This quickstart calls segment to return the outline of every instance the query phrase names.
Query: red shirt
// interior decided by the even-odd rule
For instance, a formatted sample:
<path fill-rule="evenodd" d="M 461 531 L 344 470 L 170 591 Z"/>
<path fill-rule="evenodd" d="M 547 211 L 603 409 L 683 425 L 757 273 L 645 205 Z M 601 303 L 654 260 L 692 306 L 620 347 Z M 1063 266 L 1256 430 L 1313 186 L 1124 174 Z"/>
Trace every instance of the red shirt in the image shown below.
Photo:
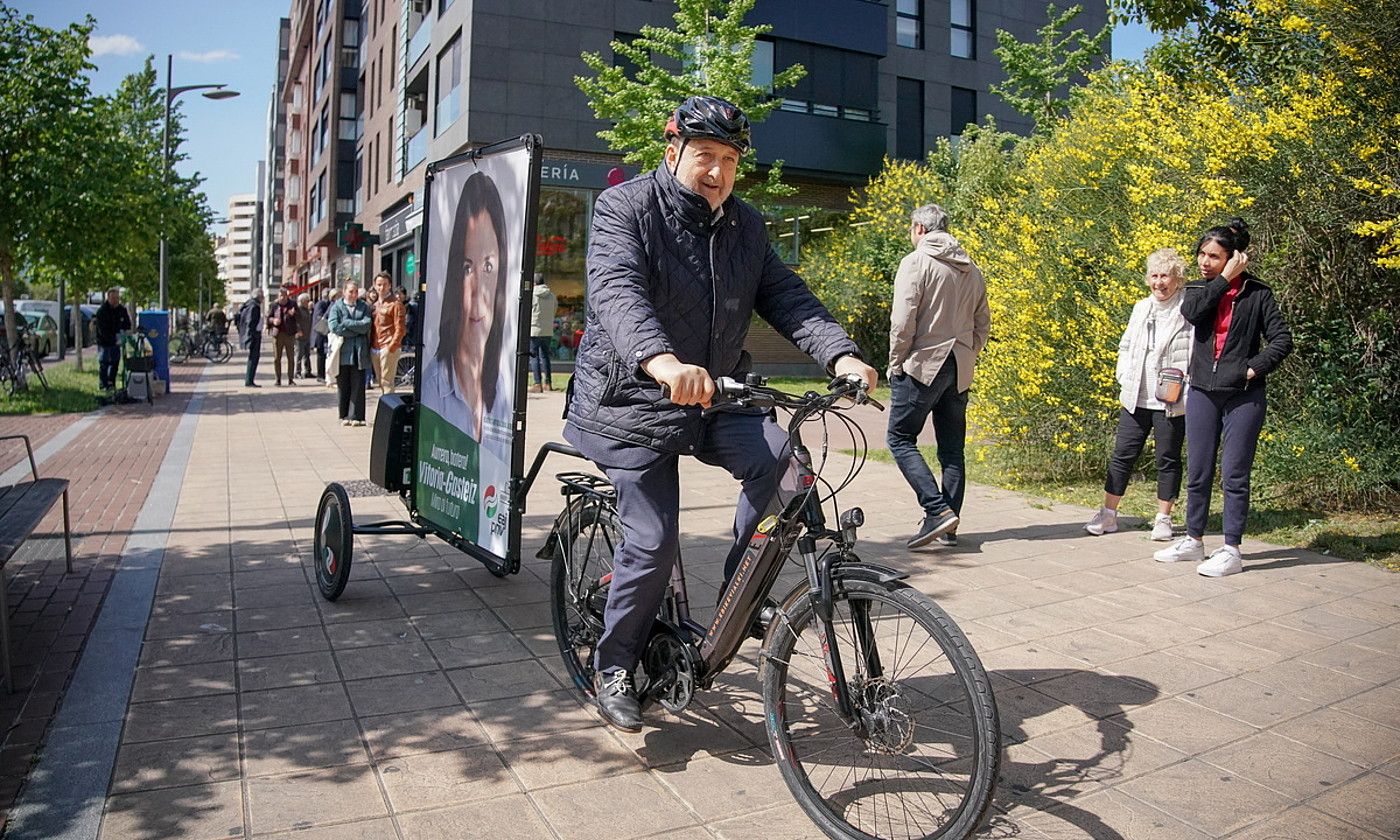
<path fill-rule="evenodd" d="M 1214 357 L 1217 361 L 1222 354 L 1228 332 L 1232 319 L 1234 302 L 1237 297 L 1245 281 L 1242 275 L 1230 282 L 1227 290 L 1219 302 L 1215 322 L 1215 330 Z"/>

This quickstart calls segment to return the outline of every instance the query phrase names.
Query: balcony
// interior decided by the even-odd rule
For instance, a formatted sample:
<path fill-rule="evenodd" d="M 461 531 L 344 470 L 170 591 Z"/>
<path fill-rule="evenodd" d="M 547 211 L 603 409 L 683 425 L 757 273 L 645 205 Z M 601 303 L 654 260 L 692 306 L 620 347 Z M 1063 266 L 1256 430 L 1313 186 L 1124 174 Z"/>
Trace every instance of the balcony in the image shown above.
<path fill-rule="evenodd" d="M 425 16 L 417 30 L 409 41 L 406 53 L 408 67 L 412 68 L 427 49 L 431 42 L 431 34 L 433 27 L 433 19 Z"/>
<path fill-rule="evenodd" d="M 406 174 L 412 170 L 425 159 L 428 146 L 429 133 L 424 125 L 409 140 L 407 144 L 406 160 L 403 172 Z"/>
<path fill-rule="evenodd" d="M 803 170 L 848 175 L 854 179 L 867 177 L 879 172 L 886 149 L 886 126 L 882 123 L 811 113 L 776 110 L 764 121 L 753 127 L 753 141 L 760 163 L 769 163 L 782 158 L 786 170 Z"/>

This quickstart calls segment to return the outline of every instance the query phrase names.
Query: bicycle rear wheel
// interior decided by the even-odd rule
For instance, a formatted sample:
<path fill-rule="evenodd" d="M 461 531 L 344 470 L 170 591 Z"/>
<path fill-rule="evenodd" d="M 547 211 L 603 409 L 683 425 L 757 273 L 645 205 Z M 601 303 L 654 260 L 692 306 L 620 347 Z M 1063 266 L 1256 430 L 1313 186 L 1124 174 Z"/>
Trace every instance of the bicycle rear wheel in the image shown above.
<path fill-rule="evenodd" d="M 1000 758 L 1000 737 L 996 706 L 985 671 L 965 636 L 932 600 L 900 582 L 882 583 L 847 578 L 838 583 L 832 625 L 846 684 L 866 731 L 862 738 L 853 733 L 836 710 L 814 609 L 805 586 L 788 598 L 765 643 L 761 678 L 770 744 L 785 782 L 807 815 L 829 836 L 837 838 L 940 838 L 956 840 L 973 835 L 990 805 Z"/>
<path fill-rule="evenodd" d="M 26 353 L 27 363 L 31 371 L 45 390 L 49 389 L 49 384 L 44 373 L 41 361 L 36 355 L 32 353 Z"/>
<path fill-rule="evenodd" d="M 614 550 L 621 541 L 622 529 L 616 511 L 594 499 L 576 498 L 565 510 L 555 531 L 551 572 L 551 613 L 556 636 L 564 662 L 577 690 L 586 698 L 593 698 L 594 652 L 604 627 L 603 614 L 607 599 L 607 578 L 612 572 Z"/>
<path fill-rule="evenodd" d="M 233 354 L 233 346 L 230 341 L 225 339 L 218 342 L 217 347 L 217 353 L 213 361 L 217 363 L 225 363 L 229 361 Z"/>

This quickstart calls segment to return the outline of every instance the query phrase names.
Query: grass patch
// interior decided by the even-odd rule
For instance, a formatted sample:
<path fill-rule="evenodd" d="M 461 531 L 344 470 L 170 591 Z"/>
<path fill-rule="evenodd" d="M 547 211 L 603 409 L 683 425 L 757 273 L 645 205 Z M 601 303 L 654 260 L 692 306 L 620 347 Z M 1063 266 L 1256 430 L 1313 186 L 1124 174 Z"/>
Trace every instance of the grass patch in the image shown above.
<path fill-rule="evenodd" d="M 85 370 L 80 372 L 75 369 L 70 361 L 45 365 L 44 374 L 50 386 L 46 391 L 32 374 L 29 378 L 29 389 L 16 395 L 10 395 L 7 388 L 0 388 L 0 415 L 52 414 L 63 413 L 85 413 L 98 407 L 99 390 L 96 357 L 85 359 Z"/>
<path fill-rule="evenodd" d="M 1386 570 L 1400 572 L 1400 521 L 1393 513 L 1363 514 L 1323 510 L 1307 506 L 1302 500 L 1270 498 L 1256 491 L 1252 499 L 1246 539 L 1298 547 L 1340 558 L 1367 562 Z M 1038 500 L 1043 499 L 1095 509 L 1103 502 L 1102 480 L 1076 480 L 1072 478 L 1024 478 L 1004 448 L 988 444 L 968 444 L 968 481 L 1030 494 L 1032 506 L 1049 509 Z M 1155 480 L 1136 473 L 1119 508 L 1124 515 L 1143 519 L 1140 527 L 1146 531 L 1157 508 Z M 1208 526 L 1209 533 L 1220 533 L 1222 499 L 1217 489 L 1211 504 L 1212 513 Z M 893 458 L 886 449 L 871 449 L 869 459 L 893 464 Z M 930 464 L 937 464 L 935 447 L 920 447 Z M 1179 524 L 1184 514 L 1184 489 L 1174 517 Z"/>

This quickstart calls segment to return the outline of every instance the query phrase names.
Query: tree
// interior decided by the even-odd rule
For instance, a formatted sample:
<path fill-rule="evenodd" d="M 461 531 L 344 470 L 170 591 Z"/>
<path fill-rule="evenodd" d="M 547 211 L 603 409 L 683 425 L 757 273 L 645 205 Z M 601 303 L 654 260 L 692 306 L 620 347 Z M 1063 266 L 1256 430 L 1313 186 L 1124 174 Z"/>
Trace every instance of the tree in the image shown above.
<path fill-rule="evenodd" d="M 6 336 L 15 337 L 14 292 L 18 268 L 59 255 L 73 220 L 71 186 L 75 172 L 84 169 L 84 157 L 93 138 L 94 115 L 86 74 L 89 70 L 87 38 L 94 24 L 91 18 L 58 31 L 35 24 L 33 18 L 0 4 L 0 76 L 6 80 L 0 88 L 0 293 L 3 297 Z M 11 353 L 18 345 L 12 341 Z"/>
<path fill-rule="evenodd" d="M 584 92 L 596 116 L 613 124 L 597 133 L 614 150 L 624 152 L 625 161 L 648 168 L 657 166 L 664 155 L 663 127 L 677 104 L 692 94 L 722 97 L 743 109 L 753 124 L 763 121 L 781 102 L 772 92 L 793 85 L 806 75 L 805 67 L 794 65 L 774 74 L 771 89 L 753 83 L 752 56 L 756 38 L 772 29 L 768 26 L 745 26 L 742 22 L 757 0 L 678 0 L 674 30 L 646 25 L 636 40 L 611 42 L 610 48 L 632 68 L 611 64 L 599 53 L 584 53 L 582 59 L 595 75 L 575 77 L 575 84 Z M 789 195 L 793 190 L 780 182 L 782 161 L 774 162 L 764 183 L 750 189 L 750 194 L 765 196 Z M 752 171 L 755 165 L 752 154 L 741 159 L 739 178 Z"/>
<path fill-rule="evenodd" d="M 1032 118 L 1038 133 L 1049 133 L 1054 121 L 1064 114 L 1066 99 L 1062 94 L 1071 81 L 1079 78 L 1105 56 L 1104 48 L 1111 30 L 1107 25 L 1094 35 L 1088 35 L 1080 28 L 1061 36 L 1062 30 L 1084 10 L 1080 5 L 1072 6 L 1057 14 L 1055 4 L 1046 7 L 1048 23 L 1037 31 L 1039 42 L 1020 42 L 1011 33 L 999 29 L 996 33 L 998 47 L 993 50 L 1007 76 L 1006 83 L 991 86 L 990 90 L 1018 111 Z"/>

